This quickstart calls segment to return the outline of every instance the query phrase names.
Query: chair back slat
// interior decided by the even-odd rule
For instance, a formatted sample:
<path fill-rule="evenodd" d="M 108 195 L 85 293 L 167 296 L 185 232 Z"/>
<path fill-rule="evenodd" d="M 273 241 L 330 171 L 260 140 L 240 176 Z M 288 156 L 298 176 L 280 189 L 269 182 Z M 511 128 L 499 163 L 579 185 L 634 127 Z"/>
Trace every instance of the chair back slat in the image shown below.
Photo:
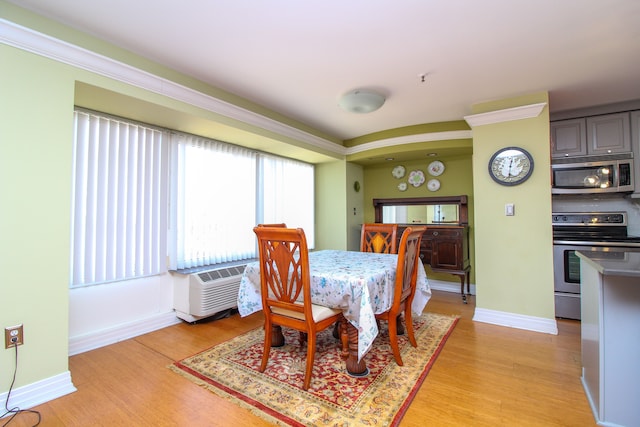
<path fill-rule="evenodd" d="M 264 227 L 256 226 L 254 231 L 258 239 L 259 252 L 261 267 L 261 294 L 263 301 L 263 307 L 277 307 L 311 315 L 311 305 L 304 302 L 310 300 L 310 281 L 308 261 L 308 249 L 303 229 L 289 229 L 281 227 Z"/>
<path fill-rule="evenodd" d="M 394 305 L 398 305 L 405 301 L 409 304 L 413 298 L 415 291 L 417 279 L 417 268 L 419 260 L 420 246 L 422 237 L 427 228 L 424 225 L 419 227 L 407 227 L 404 231 L 400 241 L 396 278 L 396 283 L 394 295 Z"/>
<path fill-rule="evenodd" d="M 397 232 L 398 224 L 366 223 L 362 225 L 361 234 L 361 241 L 360 250 L 363 252 L 388 253 L 397 254 Z"/>

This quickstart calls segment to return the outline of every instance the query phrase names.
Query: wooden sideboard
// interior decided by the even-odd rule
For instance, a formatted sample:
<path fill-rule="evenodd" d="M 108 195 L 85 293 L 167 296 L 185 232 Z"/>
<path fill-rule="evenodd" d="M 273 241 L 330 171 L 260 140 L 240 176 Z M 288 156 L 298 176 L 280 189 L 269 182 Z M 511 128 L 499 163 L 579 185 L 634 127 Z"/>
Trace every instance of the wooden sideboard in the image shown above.
<path fill-rule="evenodd" d="M 426 225 L 427 229 L 423 236 L 420 254 L 423 264 L 428 265 L 435 272 L 452 274 L 459 278 L 461 285 L 461 292 L 463 303 L 467 302 L 466 294 L 470 294 L 470 269 L 468 211 L 468 199 L 466 195 L 455 196 L 373 199 L 373 203 L 375 214 L 375 222 L 381 223 L 398 222 L 398 242 L 404 229 L 412 224 L 419 225 Z M 388 209 L 398 210 L 387 217 Z M 447 212 L 446 218 L 438 213 Z M 400 217 L 405 218 L 405 223 L 401 223 Z M 397 214 L 401 209 L 403 214 Z"/>
<path fill-rule="evenodd" d="M 438 272 L 452 274 L 459 278 L 461 285 L 461 294 L 463 302 L 467 304 L 467 299 L 466 295 L 470 293 L 470 278 L 469 241 L 468 237 L 469 229 L 467 225 L 428 225 L 421 242 L 420 256 L 424 265 L 428 264 L 434 272 Z M 398 231 L 398 243 L 403 231 L 408 225 L 399 224 Z M 465 282 L 466 284 L 466 294 L 465 291 Z"/>

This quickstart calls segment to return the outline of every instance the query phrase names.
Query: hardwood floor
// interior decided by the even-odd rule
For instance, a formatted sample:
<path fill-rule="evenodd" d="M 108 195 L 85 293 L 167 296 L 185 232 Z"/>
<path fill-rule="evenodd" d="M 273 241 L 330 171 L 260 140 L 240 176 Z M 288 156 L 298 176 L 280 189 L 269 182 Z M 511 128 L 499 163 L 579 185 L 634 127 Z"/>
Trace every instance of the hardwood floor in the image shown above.
<path fill-rule="evenodd" d="M 464 306 L 458 294 L 435 291 L 425 310 L 433 312 L 460 315 L 461 318 L 403 419 L 401 426 L 596 426 L 580 380 L 580 322 L 559 319 L 557 336 L 473 322 L 474 297 Z M 191 325 L 183 323 L 115 344 L 71 357 L 70 368 L 72 379 L 78 391 L 34 408 L 42 414 L 41 426 L 264 426 L 268 424 L 256 416 L 177 375 L 166 367 L 174 361 L 181 359 L 261 325 L 262 317 L 258 314 L 241 319 L 237 314 L 228 318 Z M 32 426 L 35 420 L 35 415 L 21 414 L 9 426 Z"/>

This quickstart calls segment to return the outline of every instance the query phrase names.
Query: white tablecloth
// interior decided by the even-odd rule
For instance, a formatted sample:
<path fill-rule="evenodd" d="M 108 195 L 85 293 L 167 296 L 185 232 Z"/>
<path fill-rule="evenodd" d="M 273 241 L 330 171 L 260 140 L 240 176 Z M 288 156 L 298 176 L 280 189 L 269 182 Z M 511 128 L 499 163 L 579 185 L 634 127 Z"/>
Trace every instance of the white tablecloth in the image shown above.
<path fill-rule="evenodd" d="M 364 252 L 332 250 L 325 250 L 309 253 L 312 303 L 342 309 L 345 317 L 358 331 L 358 360 L 362 358 L 369 349 L 378 333 L 375 315 L 387 311 L 392 304 L 398 255 L 392 254 L 379 254 Z M 246 316 L 263 309 L 260 291 L 260 266 L 258 261 L 247 265 L 240 284 L 238 298 L 238 308 L 241 316 Z M 412 306 L 413 315 L 420 315 L 431 296 L 431 291 L 423 264 L 419 261 L 416 291 Z"/>

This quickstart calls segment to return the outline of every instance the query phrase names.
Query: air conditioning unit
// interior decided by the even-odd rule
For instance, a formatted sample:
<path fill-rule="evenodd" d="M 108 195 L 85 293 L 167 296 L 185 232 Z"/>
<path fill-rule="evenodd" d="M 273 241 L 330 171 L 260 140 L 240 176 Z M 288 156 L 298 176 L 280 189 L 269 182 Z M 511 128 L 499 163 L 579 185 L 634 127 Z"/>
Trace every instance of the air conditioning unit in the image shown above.
<path fill-rule="evenodd" d="M 209 270 L 188 275 L 188 284 L 183 281 L 176 281 L 174 288 L 174 304 L 177 317 L 189 322 L 194 322 L 201 319 L 212 316 L 222 311 L 237 307 L 237 301 L 239 286 L 246 264 Z"/>

